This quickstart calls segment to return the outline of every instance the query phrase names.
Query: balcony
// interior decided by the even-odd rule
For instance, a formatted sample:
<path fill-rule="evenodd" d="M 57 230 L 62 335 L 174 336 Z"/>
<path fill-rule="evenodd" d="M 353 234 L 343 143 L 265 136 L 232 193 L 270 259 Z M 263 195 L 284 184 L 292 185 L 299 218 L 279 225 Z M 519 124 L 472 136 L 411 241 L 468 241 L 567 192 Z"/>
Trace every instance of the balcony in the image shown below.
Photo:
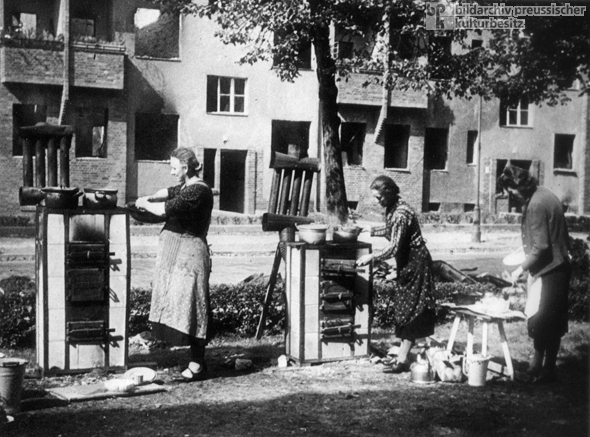
<path fill-rule="evenodd" d="M 1 41 L 0 52 L 0 82 L 6 83 L 46 85 L 63 85 L 63 54 L 64 46 L 63 42 L 27 39 L 11 39 L 5 38 Z M 124 63 L 125 47 L 115 44 L 99 44 L 71 43 L 71 84 L 75 87 L 84 87 L 98 89 L 123 90 L 124 85 Z"/>
<path fill-rule="evenodd" d="M 378 82 L 381 77 L 379 74 L 361 73 L 351 73 L 346 80 L 344 79 L 338 83 L 338 103 L 359 105 L 380 106 L 383 104 L 383 88 Z M 403 91 L 394 89 L 390 91 L 390 106 L 395 107 L 418 108 L 428 108 L 428 98 L 425 92 L 420 91 L 408 90 Z"/>

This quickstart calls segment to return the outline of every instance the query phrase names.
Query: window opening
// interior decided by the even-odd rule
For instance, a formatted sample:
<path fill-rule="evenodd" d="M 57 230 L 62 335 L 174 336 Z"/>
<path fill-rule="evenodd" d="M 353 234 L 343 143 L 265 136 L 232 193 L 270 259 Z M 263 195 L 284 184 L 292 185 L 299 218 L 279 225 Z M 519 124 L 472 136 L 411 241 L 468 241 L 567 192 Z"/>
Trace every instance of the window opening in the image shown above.
<path fill-rule="evenodd" d="M 75 113 L 74 128 L 76 157 L 90 157 L 107 158 L 107 136 L 108 114 L 108 109 L 102 108 L 76 108 Z"/>
<path fill-rule="evenodd" d="M 410 132 L 410 125 L 405 125 L 387 124 L 385 128 L 384 142 L 385 146 L 384 155 L 384 168 L 395 168 L 404 169 L 408 167 L 408 156 Z"/>
<path fill-rule="evenodd" d="M 291 155 L 300 158 L 308 157 L 310 122 L 297 121 L 272 120 L 271 148 L 273 152 L 277 152 Z"/>
<path fill-rule="evenodd" d="M 341 124 L 341 137 L 342 159 L 343 163 L 351 166 L 355 165 L 360 166 L 362 163 L 363 147 L 366 129 L 366 123 L 351 123 L 345 122 Z"/>
<path fill-rule="evenodd" d="M 165 161 L 169 160 L 171 152 L 178 147 L 178 126 L 179 116 L 175 114 L 145 113 L 136 113 L 135 122 L 135 160 L 146 160 Z"/>
<path fill-rule="evenodd" d="M 500 106 L 500 125 L 508 127 L 526 127 L 531 126 L 530 107 L 528 100 L 525 97 L 516 104 L 509 104 L 503 101 Z"/>
<path fill-rule="evenodd" d="M 425 146 L 424 157 L 426 170 L 445 170 L 447 162 L 448 133 L 448 129 L 438 128 L 426 128 L 425 135 Z"/>
<path fill-rule="evenodd" d="M 467 133 L 467 143 L 466 164 L 475 164 L 476 155 L 475 150 L 477 146 L 477 142 L 478 130 L 469 130 Z"/>
<path fill-rule="evenodd" d="M 554 145 L 554 169 L 565 169 L 569 170 L 573 169 L 573 151 L 575 135 L 563 134 L 555 134 Z"/>
<path fill-rule="evenodd" d="M 174 14 L 163 14 L 157 9 L 138 8 L 134 17 L 135 33 L 135 55 L 144 57 L 161 58 L 167 59 L 179 57 L 179 17 Z"/>
<path fill-rule="evenodd" d="M 275 52 L 273 58 L 273 66 L 275 67 L 285 63 L 290 63 L 293 56 L 297 56 L 297 60 L 296 64 L 299 69 L 311 69 L 312 51 L 312 46 L 311 41 L 301 41 L 297 50 L 292 50 L 292 46 L 280 46 L 282 37 L 280 33 L 276 33 L 274 37 Z M 283 34 L 287 34 L 286 30 Z"/>
<path fill-rule="evenodd" d="M 237 113 L 241 114 L 245 113 L 246 97 L 246 79 L 215 76 L 207 76 L 207 112 L 212 113 Z"/>

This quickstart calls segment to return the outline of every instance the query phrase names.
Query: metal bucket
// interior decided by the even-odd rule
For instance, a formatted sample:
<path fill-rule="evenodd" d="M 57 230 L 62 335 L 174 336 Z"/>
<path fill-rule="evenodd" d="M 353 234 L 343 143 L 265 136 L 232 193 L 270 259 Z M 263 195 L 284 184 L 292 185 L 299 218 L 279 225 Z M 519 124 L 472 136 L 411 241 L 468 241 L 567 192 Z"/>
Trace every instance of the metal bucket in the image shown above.
<path fill-rule="evenodd" d="M 0 361 L 0 404 L 5 410 L 7 414 L 11 415 L 20 412 L 20 407 L 21 395 L 27 361 L 23 359 L 15 358 L 2 358 Z"/>
<path fill-rule="evenodd" d="M 486 384 L 487 369 L 490 358 L 479 354 L 476 354 L 465 357 L 463 361 L 463 370 L 464 374 L 468 376 L 468 384 L 472 386 L 485 386 Z"/>

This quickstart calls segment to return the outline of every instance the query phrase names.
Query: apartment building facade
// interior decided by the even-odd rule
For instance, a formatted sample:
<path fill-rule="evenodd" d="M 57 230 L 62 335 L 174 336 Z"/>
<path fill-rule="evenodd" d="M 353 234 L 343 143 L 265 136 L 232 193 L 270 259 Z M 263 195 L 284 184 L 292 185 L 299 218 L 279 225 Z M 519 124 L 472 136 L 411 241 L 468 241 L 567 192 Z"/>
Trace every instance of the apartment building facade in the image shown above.
<path fill-rule="evenodd" d="M 18 205 L 18 188 L 22 183 L 22 157 L 17 128 L 41 122 L 57 124 L 62 111 L 64 71 L 69 75 L 69 95 L 64 122 L 73 126 L 74 136 L 70 152 L 71 186 L 118 188 L 120 204 L 174 183 L 169 175 L 168 154 L 178 146 L 193 147 L 204 166 L 203 177 L 216 191 L 215 207 L 222 210 L 252 214 L 267 208 L 271 182 L 270 158 L 274 151 L 313 157 L 322 157 L 318 102 L 318 87 L 312 50 L 303 54 L 300 75 L 294 83 L 280 82 L 269 63 L 241 66 L 237 64 L 242 48 L 223 45 L 214 35 L 215 23 L 195 17 L 167 18 L 147 1 L 2 0 L 0 8 L 5 29 L 0 50 L 0 181 L 5 214 L 21 214 L 28 209 Z M 590 212 L 588 130 L 588 100 L 572 90 L 569 105 L 553 108 L 521 104 L 508 109 L 496 101 L 484 101 L 480 111 L 479 100 L 433 100 L 418 92 L 387 92 L 375 85 L 366 86 L 367 75 L 354 75 L 339 84 L 339 96 L 344 170 L 348 199 L 354 209 L 370 204 L 369 184 L 377 174 L 389 174 L 399 183 L 403 197 L 419 210 L 470 211 L 478 200 L 476 178 L 480 178 L 479 201 L 484 211 L 496 213 L 519 208 L 508 199 L 497 196 L 495 177 L 509 161 L 529 168 L 568 205 L 569 211 L 581 214 Z M 323 182 L 319 179 L 313 206 L 323 209 Z M 70 51 L 67 55 L 62 35 L 69 22 Z M 479 129 L 481 133 L 481 154 L 477 160 Z"/>

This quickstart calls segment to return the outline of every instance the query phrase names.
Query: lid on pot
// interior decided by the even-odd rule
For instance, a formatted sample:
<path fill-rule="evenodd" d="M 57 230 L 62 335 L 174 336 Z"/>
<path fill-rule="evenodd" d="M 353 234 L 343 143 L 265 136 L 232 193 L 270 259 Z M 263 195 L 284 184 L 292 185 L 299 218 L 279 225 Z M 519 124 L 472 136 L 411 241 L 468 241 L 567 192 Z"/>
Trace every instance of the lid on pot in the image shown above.
<path fill-rule="evenodd" d="M 87 193 L 94 193 L 113 194 L 117 194 L 118 190 L 119 189 L 111 188 L 102 188 L 98 189 L 92 188 L 84 188 L 84 192 Z"/>
<path fill-rule="evenodd" d="M 62 187 L 64 186 L 58 187 L 48 187 L 50 186 L 42 188 L 42 192 L 43 191 L 47 193 L 75 193 L 79 191 L 78 187 Z"/>

